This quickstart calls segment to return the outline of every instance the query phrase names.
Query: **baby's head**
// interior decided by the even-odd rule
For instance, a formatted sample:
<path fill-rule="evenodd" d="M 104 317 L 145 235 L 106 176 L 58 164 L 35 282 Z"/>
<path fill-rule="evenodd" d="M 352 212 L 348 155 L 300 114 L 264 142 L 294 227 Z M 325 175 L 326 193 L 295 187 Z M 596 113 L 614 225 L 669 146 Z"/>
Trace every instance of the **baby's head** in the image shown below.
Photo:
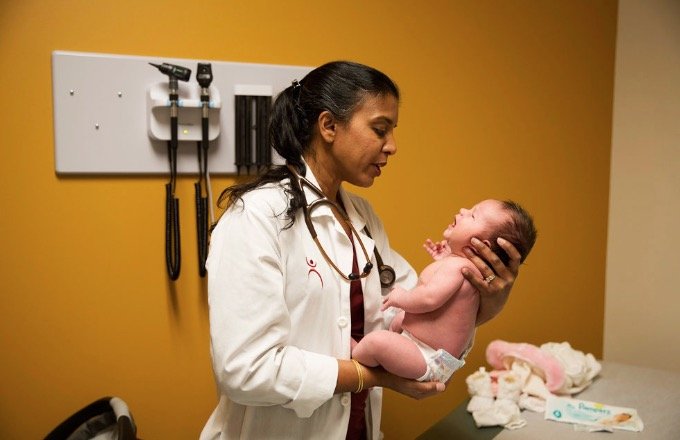
<path fill-rule="evenodd" d="M 520 254 L 521 258 L 519 263 L 523 263 L 534 245 L 537 237 L 537 231 L 534 224 L 532 216 L 519 204 L 510 200 L 500 201 L 503 211 L 507 214 L 508 219 L 495 229 L 491 241 L 491 248 L 507 266 L 510 258 L 502 248 L 497 243 L 497 238 L 501 237 L 513 244 Z"/>
<path fill-rule="evenodd" d="M 537 232 L 531 215 L 517 203 L 509 200 L 503 201 L 488 199 L 477 204 L 470 209 L 462 209 L 456 214 L 454 222 L 445 229 L 444 236 L 453 252 L 460 254 L 462 248 L 469 245 L 469 241 L 472 237 L 476 237 L 486 243 L 507 266 L 509 257 L 506 253 L 497 243 L 497 239 L 501 237 L 513 244 L 521 255 L 520 263 L 524 261 L 535 243 Z"/>

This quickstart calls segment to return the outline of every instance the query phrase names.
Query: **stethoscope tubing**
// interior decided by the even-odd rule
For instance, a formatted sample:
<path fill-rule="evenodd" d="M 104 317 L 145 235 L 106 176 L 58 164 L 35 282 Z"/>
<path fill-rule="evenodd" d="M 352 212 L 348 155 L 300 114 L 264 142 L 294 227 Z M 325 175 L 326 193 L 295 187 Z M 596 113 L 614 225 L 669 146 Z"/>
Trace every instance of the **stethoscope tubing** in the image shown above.
<path fill-rule="evenodd" d="M 303 217 L 310 234 L 320 252 L 329 265 L 343 278 L 350 281 L 368 276 L 373 266 L 363 243 L 345 210 L 341 208 L 338 204 L 328 199 L 324 193 L 319 188 L 306 178 L 298 173 L 293 166 L 287 165 L 292 175 L 291 183 L 294 182 L 301 194 L 302 202 Z M 316 206 L 326 204 L 335 208 L 343 218 L 349 227 L 351 232 L 358 240 L 367 262 L 361 274 L 350 273 L 349 275 L 345 275 L 330 258 L 325 251 L 319 240 L 311 219 L 311 212 Z M 394 269 L 384 263 L 375 245 L 374 252 L 380 273 L 381 287 L 386 288 L 391 287 L 394 282 Z M 306 196 L 304 190 L 304 185 L 319 197 L 310 203 L 307 202 Z M 386 276 L 391 275 L 387 283 L 383 282 Z M 371 236 L 366 226 L 364 229 L 369 237 Z"/>

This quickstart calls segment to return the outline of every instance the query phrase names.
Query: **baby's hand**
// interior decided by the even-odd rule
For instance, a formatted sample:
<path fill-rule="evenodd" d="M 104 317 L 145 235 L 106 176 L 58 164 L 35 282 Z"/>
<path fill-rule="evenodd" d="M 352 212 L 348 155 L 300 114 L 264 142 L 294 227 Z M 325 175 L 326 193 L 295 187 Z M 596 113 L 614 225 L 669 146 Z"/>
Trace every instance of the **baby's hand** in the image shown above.
<path fill-rule="evenodd" d="M 392 306 L 392 302 L 390 300 L 390 296 L 389 294 L 383 298 L 383 300 L 382 305 L 380 310 L 383 311 L 384 311 L 391 307 Z"/>
<path fill-rule="evenodd" d="M 403 320 L 405 316 L 405 311 L 402 310 L 396 314 L 392 320 L 390 324 L 389 330 L 393 332 L 400 333 L 402 332 L 403 328 L 402 326 Z"/>
<path fill-rule="evenodd" d="M 385 311 L 390 307 L 395 307 L 400 308 L 398 300 L 399 294 L 406 291 L 404 289 L 398 286 L 395 286 L 388 295 L 384 297 L 381 309 L 381 311 Z"/>
<path fill-rule="evenodd" d="M 451 255 L 451 250 L 446 240 L 442 240 L 441 242 L 433 242 L 428 238 L 423 246 L 427 252 L 431 255 L 434 260 L 438 260 L 447 256 Z"/>

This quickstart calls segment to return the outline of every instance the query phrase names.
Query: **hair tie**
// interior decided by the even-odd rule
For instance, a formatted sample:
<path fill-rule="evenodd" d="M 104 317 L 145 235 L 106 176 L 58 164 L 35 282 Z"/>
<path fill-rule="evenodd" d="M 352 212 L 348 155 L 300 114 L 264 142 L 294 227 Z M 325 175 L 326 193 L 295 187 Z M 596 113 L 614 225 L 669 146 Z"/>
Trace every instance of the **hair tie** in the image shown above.
<path fill-rule="evenodd" d="M 293 97 L 297 105 L 298 104 L 299 104 L 302 84 L 296 79 L 292 81 L 292 85 Z"/>

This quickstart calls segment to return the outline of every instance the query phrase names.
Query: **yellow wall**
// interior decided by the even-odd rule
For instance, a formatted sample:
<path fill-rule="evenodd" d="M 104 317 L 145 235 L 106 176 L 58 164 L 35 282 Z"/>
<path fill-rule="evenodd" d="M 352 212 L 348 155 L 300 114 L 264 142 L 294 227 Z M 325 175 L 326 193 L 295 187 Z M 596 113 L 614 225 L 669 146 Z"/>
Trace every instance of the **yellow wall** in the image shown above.
<path fill-rule="evenodd" d="M 163 259 L 163 177 L 58 177 L 54 173 L 50 54 L 56 50 L 314 66 L 332 59 L 352 59 L 374 65 L 391 75 L 404 90 L 398 132 L 399 152 L 377 184 L 365 194 L 383 217 L 394 244 L 419 270 L 428 260 L 420 246 L 425 237 L 437 237 L 455 209 L 487 197 L 517 199 L 536 215 L 540 238 L 501 317 L 481 328 L 468 364 L 442 396 L 418 403 L 388 393 L 383 428 L 388 439 L 412 438 L 466 397 L 463 378 L 484 363 L 484 349 L 492 338 L 538 343 L 567 340 L 580 349 L 602 355 L 605 252 L 616 10 L 616 1 L 446 1 L 414 2 L 406 0 L 322 2 L 286 1 L 63 1 L 9 0 L 0 5 L 1 120 L 0 197 L 1 289 L 0 438 L 39 438 L 72 412 L 99 397 L 113 393 L 128 401 L 144 439 L 195 439 L 216 401 L 209 361 L 205 285 L 196 272 L 191 176 L 179 180 L 184 256 L 182 276 L 172 289 L 168 283 Z M 232 179 L 213 178 L 216 193 Z"/>

